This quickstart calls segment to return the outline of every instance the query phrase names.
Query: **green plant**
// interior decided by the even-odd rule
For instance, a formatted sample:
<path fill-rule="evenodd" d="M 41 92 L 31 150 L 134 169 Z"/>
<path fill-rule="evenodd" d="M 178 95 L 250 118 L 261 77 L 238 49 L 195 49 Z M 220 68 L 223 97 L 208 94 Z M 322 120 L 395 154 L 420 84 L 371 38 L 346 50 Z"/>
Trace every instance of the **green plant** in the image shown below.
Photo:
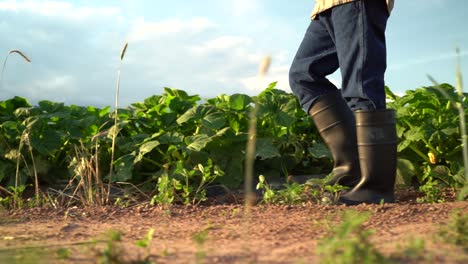
<path fill-rule="evenodd" d="M 206 199 L 205 189 L 214 184 L 237 190 L 242 184 L 248 184 L 243 175 L 251 168 L 246 167 L 247 142 L 253 138 L 249 134 L 249 113 L 256 111 L 255 149 L 250 153 L 254 160 L 253 175 L 264 175 L 266 179 L 285 180 L 290 175 L 322 174 L 333 167 L 331 157 L 307 114 L 302 110 L 295 96 L 275 88 L 276 83 L 272 83 L 256 97 L 242 94 L 222 95 L 204 100 L 197 95 L 190 95 L 180 90 L 165 88 L 161 95 L 155 95 L 116 112 L 109 107 L 100 108 L 77 106 L 43 100 L 33 107 L 25 98 L 17 97 L 0 102 L 0 185 L 7 191 L 9 186 L 32 185 L 37 199 L 41 183 L 51 187 L 45 191 L 48 202 L 57 206 L 74 203 L 87 205 L 115 204 L 116 188 L 108 189 L 123 182 L 139 186 L 146 194 L 154 190 L 152 204 L 170 204 L 174 203 L 197 204 Z M 429 87 L 408 91 L 402 96 L 395 95 L 388 89 L 387 94 L 392 100 L 388 106 L 397 109 L 399 144 L 399 183 L 418 188 L 436 181 L 440 188 L 450 187 L 460 190 L 459 197 L 466 196 L 465 168 L 463 164 L 461 134 L 458 124 L 461 119 L 458 108 L 439 91 L 444 90 L 452 100 L 459 100 L 466 114 L 468 102 L 467 96 L 460 97 L 452 86 L 443 83 L 440 87 Z M 340 192 L 339 188 L 321 185 L 318 189 L 294 184 L 286 181 L 283 192 L 274 188 L 263 195 L 281 194 L 291 201 L 313 200 L 319 203 L 333 203 Z M 8 192 L 2 191 L 2 195 L 9 196 Z"/>
<path fill-rule="evenodd" d="M 177 167 L 174 173 L 180 175 L 182 178 L 182 198 L 184 204 L 198 204 L 198 203 L 206 200 L 206 187 L 216 180 L 217 177 L 221 177 L 225 174 L 217 165 L 213 165 L 212 160 L 208 159 L 207 163 L 204 167 L 202 164 L 198 164 L 194 169 L 188 170 L 184 168 L 181 162 L 177 163 Z"/>
<path fill-rule="evenodd" d="M 468 252 L 468 215 L 465 211 L 457 210 L 451 213 L 451 217 L 447 225 L 441 228 L 439 232 L 438 231 L 438 236 L 445 242 L 459 246 Z"/>
<path fill-rule="evenodd" d="M 197 248 L 196 255 L 196 263 L 205 263 L 205 261 L 207 254 L 204 248 L 205 243 L 208 239 L 208 228 L 207 228 L 193 234 L 192 237 L 192 241 L 196 244 Z"/>
<path fill-rule="evenodd" d="M 258 190 L 262 190 L 263 192 L 263 196 L 262 198 L 263 202 L 268 203 L 273 203 L 276 199 L 276 194 L 275 192 L 269 185 L 266 181 L 265 177 L 262 175 L 259 176 L 259 181 L 257 184 L 256 189 Z"/>
<path fill-rule="evenodd" d="M 273 189 L 266 181 L 265 176 L 261 175 L 259 177 L 259 181 L 256 187 L 257 190 L 262 190 L 263 194 L 262 201 L 268 204 L 296 204 L 312 200 L 317 203 L 328 204 L 336 204 L 339 198 L 341 192 L 348 188 L 337 184 L 333 185 L 327 185 L 327 179 L 314 179 L 310 180 L 304 184 L 300 184 L 293 182 L 288 182 L 279 189 Z"/>
<path fill-rule="evenodd" d="M 143 239 L 135 241 L 135 245 L 145 250 L 145 251 L 144 255 L 142 259 L 139 259 L 138 263 L 142 263 L 140 264 L 147 263 L 151 263 L 149 259 L 150 258 L 150 254 L 151 244 L 153 240 L 155 229 L 151 228 Z"/>
<path fill-rule="evenodd" d="M 67 248 L 60 248 L 56 250 L 56 254 L 58 259 L 60 259 L 65 260 L 70 258 L 71 254 L 71 249 Z"/>
<path fill-rule="evenodd" d="M 394 94 L 387 88 L 387 97 L 393 101 L 388 106 L 397 110 L 397 133 L 400 140 L 398 146 L 399 157 L 398 166 L 398 173 L 400 177 L 400 182 L 410 185 L 422 186 L 429 182 L 436 181 L 443 187 L 462 188 L 465 184 L 465 169 L 463 165 L 463 145 L 460 140 L 461 134 L 459 124 L 461 116 L 458 109 L 466 109 L 462 112 L 466 114 L 467 99 L 465 94 L 462 98 L 456 91 L 454 87 L 448 84 L 441 84 L 430 87 L 426 87 L 408 91 L 404 96 L 398 96 Z"/>
<path fill-rule="evenodd" d="M 462 78 L 460 56 L 460 52 L 459 48 L 456 49 L 457 57 L 456 84 L 456 90 L 458 97 L 454 99 L 442 89 L 440 87 L 438 83 L 435 79 L 430 76 L 428 76 L 430 80 L 434 83 L 435 87 L 447 98 L 458 111 L 459 119 L 459 123 L 461 138 L 460 136 L 461 141 L 464 169 L 464 180 L 461 191 L 459 193 L 458 200 L 465 200 L 468 196 L 468 168 L 468 149 L 468 137 L 466 125 L 466 112 L 465 114 L 466 105 L 463 103 L 466 96 L 463 91 L 463 83 Z"/>
<path fill-rule="evenodd" d="M 164 175 L 159 176 L 157 185 L 158 193 L 154 196 L 152 198 L 150 202 L 151 205 L 156 205 L 156 204 L 165 206 L 170 205 L 173 203 L 176 196 L 177 191 L 181 189 L 182 187 L 181 183 L 177 180 L 172 178 L 172 180 L 167 173 L 162 174 Z"/>
<path fill-rule="evenodd" d="M 367 230 L 363 227 L 364 222 L 368 220 L 369 214 L 355 212 L 355 211 L 348 210 L 344 212 L 341 224 L 333 228 L 330 235 L 320 241 L 317 250 L 321 258 L 321 263 L 385 263 L 386 260 L 382 254 L 378 252 L 369 239 L 372 233 L 371 231 Z"/>
<path fill-rule="evenodd" d="M 266 181 L 264 175 L 259 175 L 259 181 L 256 187 L 257 190 L 263 190 L 263 197 L 262 201 L 268 204 L 295 204 L 300 203 L 306 200 L 305 192 L 305 186 L 297 183 L 288 183 L 284 184 L 284 188 L 277 190 L 272 189 Z"/>
<path fill-rule="evenodd" d="M 420 238 L 414 238 L 414 237 L 406 241 L 404 245 L 398 244 L 397 247 L 397 252 L 393 253 L 389 256 L 389 260 L 393 263 L 400 263 L 412 261 L 424 261 L 431 262 L 431 256 L 426 250 L 426 244 L 424 239 Z"/>
<path fill-rule="evenodd" d="M 21 186 L 17 186 L 16 188 L 12 186 L 9 186 L 9 189 L 11 192 L 12 193 L 11 200 L 10 199 L 6 200 L 9 201 L 13 204 L 10 204 L 10 208 L 20 209 L 23 208 L 24 204 L 24 200 L 22 196 L 22 195 L 25 190 L 27 186 L 25 185 L 19 185 Z"/>
<path fill-rule="evenodd" d="M 425 240 L 424 240 L 420 238 L 414 238 L 410 240 L 407 245 L 404 249 L 403 254 L 408 257 L 412 259 L 415 259 L 420 257 L 424 255 L 425 247 Z"/>
<path fill-rule="evenodd" d="M 424 197 L 417 198 L 417 202 L 422 203 L 426 202 L 427 203 L 440 203 L 444 202 L 444 198 L 443 200 L 442 195 L 440 185 L 441 184 L 432 179 L 429 179 L 425 184 L 419 187 L 419 189 L 424 195 Z"/>
<path fill-rule="evenodd" d="M 96 263 L 103 264 L 115 264 L 124 263 L 123 257 L 124 251 L 120 244 L 121 240 L 122 232 L 114 230 L 110 230 L 104 235 L 104 239 L 105 243 L 104 248 L 100 249 L 96 248 L 99 241 L 95 241 L 94 250 L 97 258 Z"/>
<path fill-rule="evenodd" d="M 330 185 L 328 183 L 333 174 L 328 174 L 325 178 L 317 179 L 310 179 L 304 184 L 308 187 L 306 189 L 310 196 L 316 203 L 329 204 L 337 204 L 339 198 L 341 193 L 350 187 L 343 186 L 338 184 Z"/>

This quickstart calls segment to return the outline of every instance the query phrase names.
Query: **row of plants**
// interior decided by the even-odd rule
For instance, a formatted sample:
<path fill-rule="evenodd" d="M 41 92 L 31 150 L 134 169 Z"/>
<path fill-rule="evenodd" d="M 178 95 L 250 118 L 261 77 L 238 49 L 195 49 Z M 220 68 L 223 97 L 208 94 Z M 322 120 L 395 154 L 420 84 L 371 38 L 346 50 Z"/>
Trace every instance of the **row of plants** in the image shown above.
<path fill-rule="evenodd" d="M 257 127 L 254 175 L 268 179 L 287 179 L 288 175 L 320 174 L 328 172 L 332 166 L 331 157 L 309 117 L 303 111 L 294 95 L 274 88 L 277 83 L 273 83 L 256 97 L 242 94 L 222 95 L 208 99 L 179 90 L 166 88 L 161 95 L 155 95 L 118 111 L 112 111 L 110 107 L 98 108 L 91 106 L 85 107 L 41 100 L 37 105 L 31 105 L 25 98 L 17 97 L 0 102 L 0 184 L 3 203 L 12 205 L 13 198 L 20 196 L 27 186 L 34 186 L 37 204 L 42 197 L 54 198 L 45 194 L 46 187 L 68 189 L 69 196 L 88 204 L 109 204 L 114 184 L 126 184 L 148 194 L 154 204 L 166 204 L 176 202 L 191 204 L 206 200 L 208 187 L 216 185 L 231 189 L 239 188 L 243 182 L 246 145 L 248 141 L 249 113 L 256 107 Z M 388 89 L 389 107 L 397 109 L 399 145 L 399 184 L 417 187 L 433 196 L 428 200 L 437 201 L 439 186 L 462 188 L 466 184 L 458 110 L 461 105 L 467 114 L 468 97 L 460 98 L 452 86 L 446 84 L 435 87 L 427 87 L 408 91 L 402 96 L 395 95 Z"/>

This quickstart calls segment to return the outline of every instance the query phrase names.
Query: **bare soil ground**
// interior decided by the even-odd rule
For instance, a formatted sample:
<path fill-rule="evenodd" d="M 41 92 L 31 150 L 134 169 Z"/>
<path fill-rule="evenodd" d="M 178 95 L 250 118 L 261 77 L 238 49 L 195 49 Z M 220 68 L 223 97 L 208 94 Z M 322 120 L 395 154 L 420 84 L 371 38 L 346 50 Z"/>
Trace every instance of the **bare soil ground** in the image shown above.
<path fill-rule="evenodd" d="M 315 249 L 323 237 L 330 235 L 329 226 L 340 225 L 340 217 L 345 210 L 354 210 L 358 212 L 370 212 L 371 216 L 364 227 L 374 231 L 371 240 L 378 250 L 386 256 L 392 256 L 396 263 L 468 263 L 468 253 L 461 248 L 443 242 L 436 238 L 436 234 L 449 220 L 451 213 L 455 210 L 468 211 L 468 202 L 449 201 L 441 204 L 417 204 L 412 197 L 400 192 L 398 202 L 394 204 L 376 205 L 361 205 L 352 207 L 309 204 L 295 205 L 258 205 L 251 208 L 250 213 L 246 214 L 242 205 L 233 203 L 198 206 L 174 206 L 165 209 L 147 205 L 141 205 L 124 208 L 113 207 L 53 209 L 39 208 L 0 212 L 0 263 L 97 263 L 106 252 L 106 242 L 89 242 L 109 240 L 108 230 L 116 230 L 122 232 L 122 241 L 114 243 L 108 248 L 118 252 L 114 254 L 126 263 L 150 263 L 142 261 L 148 252 L 151 263 L 317 263 L 321 260 Z M 147 252 L 142 248 L 135 246 L 135 241 L 143 238 L 151 228 L 155 230 L 154 237 Z M 417 238 L 425 241 L 424 251 L 415 255 L 408 251 L 401 253 Z M 201 237 L 205 234 L 206 241 L 197 243 L 193 236 Z"/>

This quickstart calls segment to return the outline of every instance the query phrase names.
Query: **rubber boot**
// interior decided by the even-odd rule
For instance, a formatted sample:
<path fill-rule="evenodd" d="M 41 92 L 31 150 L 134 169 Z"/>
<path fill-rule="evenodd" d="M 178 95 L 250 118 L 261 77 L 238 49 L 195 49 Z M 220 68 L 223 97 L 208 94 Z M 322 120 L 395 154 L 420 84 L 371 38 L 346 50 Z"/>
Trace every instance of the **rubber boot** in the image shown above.
<path fill-rule="evenodd" d="M 397 160 L 397 138 L 395 124 L 395 111 L 391 109 L 366 111 L 360 110 L 355 112 L 356 120 L 357 137 L 361 174 L 361 180 L 358 185 L 348 192 L 340 197 L 339 202 L 349 205 L 355 205 L 363 203 L 379 204 L 380 203 L 390 203 L 394 202 L 394 187 L 396 174 Z"/>
<path fill-rule="evenodd" d="M 340 91 L 338 91 L 323 95 L 317 98 L 309 112 L 312 117 L 317 128 L 321 136 L 331 152 L 334 162 L 334 167 L 327 184 L 331 185 L 338 184 L 352 188 L 357 185 L 360 179 L 359 160 L 356 137 L 355 119 L 354 115 L 343 98 Z"/>

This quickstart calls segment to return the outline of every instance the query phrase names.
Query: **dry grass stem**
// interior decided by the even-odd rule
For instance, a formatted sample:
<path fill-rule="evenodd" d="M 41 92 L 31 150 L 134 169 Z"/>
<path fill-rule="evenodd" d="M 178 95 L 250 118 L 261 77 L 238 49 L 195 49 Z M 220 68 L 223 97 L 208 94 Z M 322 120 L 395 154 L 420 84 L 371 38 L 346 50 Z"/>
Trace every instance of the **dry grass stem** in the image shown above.
<path fill-rule="evenodd" d="M 0 79 L 0 85 L 4 84 L 3 83 L 4 72 L 5 70 L 8 59 L 11 54 L 17 54 L 23 58 L 26 62 L 31 63 L 31 61 L 29 57 L 25 55 L 22 51 L 18 50 L 14 49 L 16 50 L 11 50 L 5 58 L 2 69 Z"/>
<path fill-rule="evenodd" d="M 34 178 L 35 196 L 36 202 L 36 206 L 39 206 L 40 204 L 40 192 L 39 185 L 38 174 L 34 157 L 33 152 L 32 146 L 28 143 L 29 154 L 30 154 L 33 167 Z"/>
<path fill-rule="evenodd" d="M 15 53 L 21 55 L 19 56 L 23 57 L 23 59 L 29 63 L 31 63 L 31 61 L 29 57 L 25 55 L 22 51 L 18 50 L 11 50 L 8 55 Z"/>
<path fill-rule="evenodd" d="M 120 60 L 122 61 L 125 55 L 128 45 L 128 43 L 125 43 L 125 44 L 122 50 L 121 51 Z"/>
<path fill-rule="evenodd" d="M 245 197 L 245 202 L 246 210 L 248 211 L 250 206 L 254 203 L 256 199 L 255 195 L 253 191 L 253 182 L 256 147 L 257 125 L 257 119 L 258 105 L 256 104 L 251 110 L 249 116 L 249 121 L 248 138 L 246 148 L 245 173 L 245 181 L 244 185 Z M 264 77 L 267 73 L 270 67 L 271 63 L 271 56 L 265 56 L 261 62 L 259 68 L 258 78 L 259 80 Z"/>
<path fill-rule="evenodd" d="M 270 67 L 271 63 L 271 57 L 269 56 L 265 56 L 267 57 L 264 57 L 260 65 L 259 70 L 258 76 L 260 77 L 264 77 L 267 73 Z"/>
<path fill-rule="evenodd" d="M 257 105 L 250 111 L 249 118 L 249 122 L 248 137 L 246 149 L 245 174 L 245 205 L 247 210 L 255 201 L 253 190 L 254 165 L 255 161 L 256 144 L 257 128 L 256 130 L 257 123 L 257 119 L 256 115 L 258 111 L 258 107 Z"/>
<path fill-rule="evenodd" d="M 248 136 L 246 148 L 245 169 L 244 190 L 245 194 L 244 199 L 243 232 L 244 242 L 244 249 L 246 253 L 250 252 L 249 241 L 250 218 L 251 207 L 255 204 L 257 199 L 256 195 L 253 190 L 253 182 L 256 153 L 257 125 L 257 115 L 260 105 L 256 104 L 251 110 L 249 114 L 249 121 Z M 271 63 L 271 59 L 268 55 L 262 61 L 260 65 L 259 72 L 257 77 L 260 84 L 260 81 L 267 73 Z"/>
<path fill-rule="evenodd" d="M 122 62 L 129 44 L 126 42 L 123 47 L 120 54 L 120 61 L 119 65 L 117 82 L 116 87 L 115 103 L 114 116 L 114 128 L 112 136 L 111 159 L 110 164 L 109 179 L 107 191 L 106 203 L 109 203 L 110 193 L 110 188 L 111 186 L 114 167 L 113 166 L 115 155 L 115 145 L 116 139 L 118 132 L 118 108 L 119 104 L 120 86 L 121 74 Z"/>

